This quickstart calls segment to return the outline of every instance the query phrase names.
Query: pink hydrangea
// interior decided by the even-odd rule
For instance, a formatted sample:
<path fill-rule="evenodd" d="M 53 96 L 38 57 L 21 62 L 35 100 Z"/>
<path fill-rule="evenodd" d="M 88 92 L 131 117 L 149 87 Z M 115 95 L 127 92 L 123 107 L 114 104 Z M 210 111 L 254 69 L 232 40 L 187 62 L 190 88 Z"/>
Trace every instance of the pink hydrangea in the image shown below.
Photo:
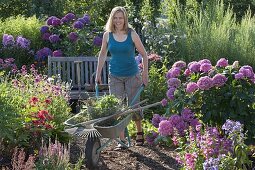
<path fill-rule="evenodd" d="M 178 77 L 181 73 L 181 69 L 177 67 L 174 67 L 172 68 L 168 71 L 166 75 L 167 79 Z"/>
<path fill-rule="evenodd" d="M 197 90 L 198 89 L 198 85 L 194 82 L 190 82 L 187 84 L 186 91 L 187 93 L 191 93 Z"/>
<path fill-rule="evenodd" d="M 217 87 L 221 87 L 222 86 L 226 83 L 227 79 L 225 76 L 225 75 L 219 73 L 217 74 L 212 78 L 213 84 L 213 85 Z"/>
<path fill-rule="evenodd" d="M 206 76 L 199 78 L 198 82 L 197 83 L 197 84 L 199 88 L 199 89 L 204 90 L 209 90 L 212 86 L 213 82 L 211 78 L 207 76 Z"/>
<path fill-rule="evenodd" d="M 170 87 L 172 88 L 169 88 L 166 95 L 168 96 L 166 97 L 170 100 L 173 100 L 174 98 L 174 93 L 176 89 L 177 88 Z"/>
<path fill-rule="evenodd" d="M 159 126 L 158 131 L 161 136 L 166 136 L 170 135 L 173 131 L 172 125 L 170 121 L 166 120 L 162 120 L 159 124 Z"/>
<path fill-rule="evenodd" d="M 203 59 L 198 62 L 198 63 L 202 65 L 203 64 L 208 63 L 206 64 L 211 64 L 210 60 L 206 59 Z"/>
<path fill-rule="evenodd" d="M 168 88 L 173 87 L 177 88 L 178 87 L 181 85 L 181 81 L 177 78 L 171 78 L 167 81 L 168 87 Z"/>
<path fill-rule="evenodd" d="M 187 68 L 184 72 L 185 77 L 186 76 L 189 76 L 191 73 L 192 72 L 188 69 Z"/>
<path fill-rule="evenodd" d="M 239 73 L 241 73 L 245 76 L 243 77 L 252 78 L 254 77 L 254 73 L 252 67 L 247 65 L 244 65 L 246 66 L 242 66 L 239 70 Z"/>
<path fill-rule="evenodd" d="M 228 66 L 228 60 L 224 59 L 226 58 L 222 58 L 218 60 L 216 66 L 219 67 L 224 67 Z"/>
<path fill-rule="evenodd" d="M 244 77 L 245 76 L 241 73 L 237 73 L 236 75 L 235 73 L 235 79 L 243 79 Z"/>
<path fill-rule="evenodd" d="M 175 62 L 172 67 L 177 67 L 181 69 L 186 67 L 186 63 L 185 62 L 180 60 L 180 61 Z"/>
<path fill-rule="evenodd" d="M 201 63 L 200 70 L 202 72 L 207 72 L 212 69 L 212 65 L 208 63 L 203 63 L 202 65 Z"/>
<path fill-rule="evenodd" d="M 200 66 L 201 66 L 198 62 L 194 61 L 188 64 L 188 69 L 192 72 L 199 72 L 200 70 Z"/>

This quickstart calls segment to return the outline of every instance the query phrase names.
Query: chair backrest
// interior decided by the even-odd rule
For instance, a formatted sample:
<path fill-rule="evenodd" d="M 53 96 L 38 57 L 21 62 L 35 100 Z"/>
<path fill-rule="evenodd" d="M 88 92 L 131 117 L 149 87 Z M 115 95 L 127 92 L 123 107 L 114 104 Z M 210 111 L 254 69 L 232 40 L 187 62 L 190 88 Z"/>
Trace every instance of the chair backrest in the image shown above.
<path fill-rule="evenodd" d="M 74 88 L 79 88 L 79 85 L 82 89 L 83 88 L 87 85 L 96 83 L 95 82 L 95 75 L 97 67 L 98 58 L 96 57 L 87 57 L 83 56 L 79 57 L 53 57 L 49 56 L 48 59 L 48 76 L 50 77 L 54 75 L 56 76 L 60 76 L 61 80 L 65 82 L 71 83 L 73 89 Z M 108 76 L 109 72 L 108 68 L 109 62 L 109 57 L 107 57 L 106 61 L 102 70 L 102 84 L 108 84 Z"/>

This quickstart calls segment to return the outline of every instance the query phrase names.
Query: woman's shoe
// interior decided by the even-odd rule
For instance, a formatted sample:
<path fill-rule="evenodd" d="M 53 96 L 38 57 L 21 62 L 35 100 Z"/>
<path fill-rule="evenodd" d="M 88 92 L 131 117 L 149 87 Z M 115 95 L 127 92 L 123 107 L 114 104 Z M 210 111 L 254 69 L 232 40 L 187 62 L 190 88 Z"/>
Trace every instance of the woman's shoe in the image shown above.
<path fill-rule="evenodd" d="M 136 142 L 136 146 L 143 146 L 144 142 L 144 133 L 142 132 L 137 132 Z M 138 136 L 142 136 L 142 138 L 138 138 Z"/>

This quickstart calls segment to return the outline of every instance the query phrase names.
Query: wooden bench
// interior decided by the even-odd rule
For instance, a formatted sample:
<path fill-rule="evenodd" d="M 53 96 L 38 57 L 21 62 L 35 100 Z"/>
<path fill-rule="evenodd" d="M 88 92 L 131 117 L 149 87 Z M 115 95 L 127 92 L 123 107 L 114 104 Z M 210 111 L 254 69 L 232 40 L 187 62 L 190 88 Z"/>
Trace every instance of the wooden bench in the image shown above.
<path fill-rule="evenodd" d="M 97 67 L 98 58 L 96 57 L 53 57 L 49 56 L 48 59 L 48 75 L 49 77 L 56 76 L 60 78 L 62 82 L 66 82 L 71 84 L 71 90 L 70 95 L 71 99 L 86 99 L 89 97 L 95 96 L 95 75 Z M 109 58 L 107 58 L 103 68 L 102 71 L 102 83 L 99 87 L 100 93 L 99 91 L 99 95 L 104 95 L 102 94 L 108 93 L 108 76 L 109 72 L 108 68 L 109 62 Z"/>

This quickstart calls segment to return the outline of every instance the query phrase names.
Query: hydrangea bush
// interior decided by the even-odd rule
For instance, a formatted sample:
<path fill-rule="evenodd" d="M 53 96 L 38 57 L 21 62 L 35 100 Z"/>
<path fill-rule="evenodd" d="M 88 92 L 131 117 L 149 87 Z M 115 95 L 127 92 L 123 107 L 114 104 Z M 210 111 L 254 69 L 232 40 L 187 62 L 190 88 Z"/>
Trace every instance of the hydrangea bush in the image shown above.
<path fill-rule="evenodd" d="M 72 13 L 69 13 L 64 16 L 65 17 L 59 18 L 55 16 L 51 16 L 47 19 L 46 24 L 41 27 L 40 30 L 42 39 L 45 43 L 45 47 L 37 51 L 36 56 L 36 60 L 43 61 L 49 54 L 55 57 L 64 56 L 81 56 L 79 55 L 87 56 L 91 56 L 96 55 L 100 48 L 102 41 L 102 33 L 100 29 L 96 27 L 96 26 L 91 20 L 90 16 L 87 13 L 80 17 Z"/>
<path fill-rule="evenodd" d="M 29 64 L 33 63 L 34 57 L 33 59 L 34 52 L 30 47 L 30 40 L 22 36 L 18 36 L 17 35 L 16 40 L 13 35 L 7 34 L 3 34 L 2 41 L 2 45 L 0 46 L 0 50 L 1 58 L 14 58 L 16 63 L 18 67 L 20 67 L 24 64 Z"/>
<path fill-rule="evenodd" d="M 254 141 L 255 131 L 254 129 L 255 125 L 255 80 L 253 68 L 247 65 L 243 66 L 239 66 L 238 60 L 231 65 L 229 65 L 228 60 L 224 58 L 220 58 L 214 67 L 208 59 L 204 59 L 199 61 L 194 61 L 187 64 L 183 61 L 179 61 L 173 64 L 172 68 L 166 73 L 168 90 L 166 95 L 167 97 L 162 101 L 164 105 L 168 107 L 168 113 L 179 113 L 185 108 L 192 109 L 199 118 L 206 124 L 220 126 L 228 119 L 236 120 L 245 125 L 244 129 L 248 131 L 248 141 Z"/>

